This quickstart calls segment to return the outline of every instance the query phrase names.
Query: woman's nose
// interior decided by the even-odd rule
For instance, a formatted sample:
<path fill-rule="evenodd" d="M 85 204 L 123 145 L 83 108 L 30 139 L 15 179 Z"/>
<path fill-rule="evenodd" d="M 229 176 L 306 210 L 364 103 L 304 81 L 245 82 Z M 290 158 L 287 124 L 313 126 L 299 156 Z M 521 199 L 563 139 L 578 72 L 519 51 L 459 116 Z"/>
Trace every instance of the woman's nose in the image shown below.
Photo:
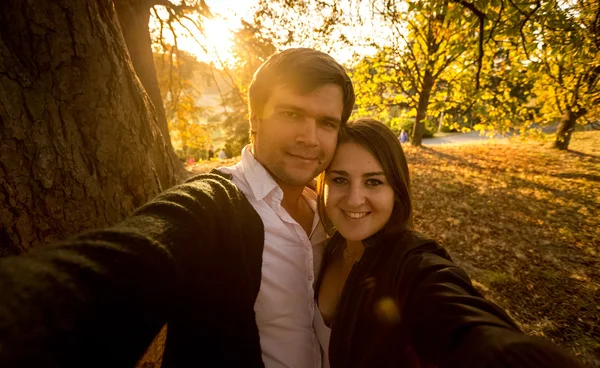
<path fill-rule="evenodd" d="M 346 200 L 347 205 L 351 207 L 358 207 L 362 205 L 365 201 L 365 199 L 362 186 L 356 185 L 351 185 Z"/>

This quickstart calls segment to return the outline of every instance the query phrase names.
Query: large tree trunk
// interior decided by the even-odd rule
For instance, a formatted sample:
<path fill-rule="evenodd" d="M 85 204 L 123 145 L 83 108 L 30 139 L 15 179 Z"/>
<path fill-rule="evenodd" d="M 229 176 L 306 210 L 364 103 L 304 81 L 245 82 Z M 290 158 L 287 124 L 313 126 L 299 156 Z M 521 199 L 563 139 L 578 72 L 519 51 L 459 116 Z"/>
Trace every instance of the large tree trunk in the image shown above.
<path fill-rule="evenodd" d="M 417 108 L 417 112 L 413 128 L 411 140 L 411 145 L 416 146 L 422 146 L 422 140 L 425 129 L 425 125 L 424 123 L 427 115 L 427 111 L 431 93 L 434 83 L 434 79 L 431 71 L 427 69 L 424 76 L 423 81 L 421 92 L 419 95 L 419 99 Z"/>
<path fill-rule="evenodd" d="M 134 69 L 154 106 L 158 122 L 158 126 L 164 138 L 170 158 L 175 169 L 178 179 L 183 179 L 186 175 L 183 165 L 178 159 L 172 146 L 164 106 L 162 99 L 154 62 L 152 50 L 152 43 L 149 28 L 150 9 L 158 2 L 155 0 L 115 0 L 115 6 L 123 34 L 131 59 Z"/>
<path fill-rule="evenodd" d="M 553 147 L 561 150 L 567 150 L 569 146 L 572 135 L 576 125 L 577 120 L 586 113 L 586 109 L 582 109 L 576 112 L 571 109 L 569 109 L 565 117 L 563 117 L 558 126 L 557 131 L 556 138 L 554 142 Z"/>
<path fill-rule="evenodd" d="M 3 3 L 0 15 L 0 251 L 3 255 L 18 253 L 87 229 L 105 226 L 117 222 L 161 191 L 175 183 L 173 166 L 168 155 L 168 147 L 163 138 L 150 102 L 132 68 L 113 5 L 111 0 L 79 1 L 47 0 L 43 1 L 9 0 Z"/>

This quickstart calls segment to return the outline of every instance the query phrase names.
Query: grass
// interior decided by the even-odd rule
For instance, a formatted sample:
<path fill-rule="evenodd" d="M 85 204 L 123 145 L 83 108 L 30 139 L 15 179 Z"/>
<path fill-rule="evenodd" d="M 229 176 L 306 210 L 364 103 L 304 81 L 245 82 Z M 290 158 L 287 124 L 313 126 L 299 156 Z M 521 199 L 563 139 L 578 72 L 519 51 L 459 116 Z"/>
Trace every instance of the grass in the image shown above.
<path fill-rule="evenodd" d="M 505 309 L 527 333 L 545 337 L 570 350 L 588 367 L 600 367 L 600 132 L 575 132 L 569 151 L 563 152 L 544 147 L 538 143 L 482 144 L 439 146 L 432 148 L 405 148 L 411 171 L 416 226 L 423 233 L 440 241 L 449 251 L 456 262 L 466 270 L 482 293 Z M 213 162 L 194 167 L 194 172 L 204 172 L 224 164 Z"/>
<path fill-rule="evenodd" d="M 441 241 L 455 259 L 472 277 L 476 286 L 489 298 L 506 309 L 527 333 L 546 337 L 571 350 L 588 367 L 600 367 L 600 213 L 600 132 L 581 132 L 574 135 L 569 152 L 561 152 L 533 143 L 489 144 L 443 146 L 419 149 L 408 147 L 406 151 L 411 169 L 416 226 L 424 233 Z"/>

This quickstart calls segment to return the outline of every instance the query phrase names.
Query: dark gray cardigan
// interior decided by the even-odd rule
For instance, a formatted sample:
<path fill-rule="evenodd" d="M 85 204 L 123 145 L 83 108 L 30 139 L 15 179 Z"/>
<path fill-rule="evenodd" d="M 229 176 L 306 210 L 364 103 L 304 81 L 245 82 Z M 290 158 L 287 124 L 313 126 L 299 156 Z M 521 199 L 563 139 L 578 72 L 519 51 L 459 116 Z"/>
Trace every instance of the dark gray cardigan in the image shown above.
<path fill-rule="evenodd" d="M 264 231 L 261 219 L 240 191 L 228 180 L 216 173 L 198 176 L 161 194 L 155 199 L 139 209 L 128 219 L 112 228 L 85 233 L 61 244 L 33 250 L 30 254 L 0 259 L 0 367 L 133 367 L 163 325 L 168 322 L 167 344 L 163 363 L 163 367 L 218 366 L 262 367 L 260 344 L 253 308 L 260 284 Z"/>

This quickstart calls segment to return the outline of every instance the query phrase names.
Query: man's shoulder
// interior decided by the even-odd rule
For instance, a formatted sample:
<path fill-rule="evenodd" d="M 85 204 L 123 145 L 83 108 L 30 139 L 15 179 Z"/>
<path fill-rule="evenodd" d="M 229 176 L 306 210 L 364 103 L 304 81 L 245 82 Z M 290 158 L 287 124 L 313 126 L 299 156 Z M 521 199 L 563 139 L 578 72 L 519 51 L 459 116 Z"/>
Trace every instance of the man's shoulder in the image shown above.
<path fill-rule="evenodd" d="M 231 166 L 226 166 L 220 167 L 216 169 L 221 173 L 228 176 L 233 183 L 235 185 L 248 197 L 252 195 L 252 191 L 247 179 L 245 176 L 242 161 L 241 161 L 236 164 Z"/>

